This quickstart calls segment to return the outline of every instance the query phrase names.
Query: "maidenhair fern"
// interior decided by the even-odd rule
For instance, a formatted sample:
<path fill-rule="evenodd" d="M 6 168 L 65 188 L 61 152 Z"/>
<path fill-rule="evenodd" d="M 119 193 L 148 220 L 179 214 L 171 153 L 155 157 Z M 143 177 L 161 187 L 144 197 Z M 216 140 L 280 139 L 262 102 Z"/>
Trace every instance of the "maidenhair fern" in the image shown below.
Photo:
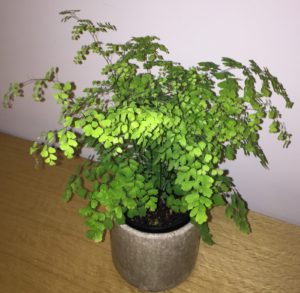
<path fill-rule="evenodd" d="M 78 18 L 77 11 L 62 11 L 63 21 L 75 21 L 72 31 L 72 40 L 79 40 L 84 33 L 91 34 L 92 42 L 81 47 L 74 59 L 75 64 L 80 64 L 92 53 L 104 58 L 106 64 L 102 69 L 102 75 L 84 90 L 84 96 L 76 96 L 74 83 L 70 81 L 62 82 L 57 79 L 58 68 L 51 68 L 43 78 L 12 84 L 4 98 L 4 105 L 10 107 L 14 98 L 23 95 L 23 87 L 32 83 L 34 101 L 43 101 L 45 89 L 51 85 L 55 91 L 54 97 L 61 108 L 61 129 L 50 131 L 32 146 L 31 153 L 40 155 L 48 165 L 55 165 L 61 152 L 69 159 L 80 153 L 82 147 L 92 147 L 97 155 L 95 161 L 87 161 L 69 180 L 64 196 L 66 202 L 75 194 L 87 200 L 87 205 L 79 211 L 87 219 L 86 224 L 89 228 L 86 236 L 100 242 L 106 229 L 111 229 L 114 221 L 124 224 L 124 217 L 145 216 L 148 210 L 155 211 L 159 197 L 173 212 L 184 213 L 189 212 L 191 221 L 199 226 L 204 240 L 208 243 L 212 243 L 207 224 L 209 211 L 215 206 L 226 205 L 226 216 L 231 217 L 242 232 L 249 232 L 250 228 L 246 217 L 247 211 L 246 205 L 235 188 L 231 177 L 219 166 L 226 160 L 235 160 L 237 151 L 243 150 L 246 155 L 253 155 L 259 158 L 261 164 L 266 167 L 268 162 L 259 142 L 259 134 L 264 120 L 270 120 L 269 132 L 277 134 L 277 139 L 282 141 L 285 147 L 289 146 L 291 137 L 281 120 L 281 114 L 270 100 L 273 93 L 284 98 L 287 108 L 291 108 L 292 104 L 282 84 L 265 68 L 261 68 L 251 59 L 248 66 L 229 58 L 223 58 L 220 65 L 210 62 L 201 62 L 188 68 L 167 59 L 168 49 L 154 36 L 135 37 L 125 43 L 103 43 L 100 35 L 117 29 L 109 23 L 94 23 L 90 20 Z M 85 181 L 90 181 L 90 188 L 85 188 Z"/>

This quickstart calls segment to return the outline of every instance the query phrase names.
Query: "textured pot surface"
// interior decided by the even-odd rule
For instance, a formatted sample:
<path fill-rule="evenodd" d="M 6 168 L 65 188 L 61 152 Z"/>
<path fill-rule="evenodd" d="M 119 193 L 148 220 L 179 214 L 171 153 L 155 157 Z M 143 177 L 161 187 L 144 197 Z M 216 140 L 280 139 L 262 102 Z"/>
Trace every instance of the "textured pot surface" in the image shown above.
<path fill-rule="evenodd" d="M 158 234 L 141 232 L 132 228 L 127 225 L 115 225 L 111 232 L 111 237 L 112 255 L 115 266 L 119 272 L 128 282 L 137 287 L 145 290 L 154 291 L 160 291 L 174 287 L 187 278 L 191 272 L 195 264 L 198 253 L 200 236 L 197 228 L 190 223 L 179 229 L 171 232 Z"/>

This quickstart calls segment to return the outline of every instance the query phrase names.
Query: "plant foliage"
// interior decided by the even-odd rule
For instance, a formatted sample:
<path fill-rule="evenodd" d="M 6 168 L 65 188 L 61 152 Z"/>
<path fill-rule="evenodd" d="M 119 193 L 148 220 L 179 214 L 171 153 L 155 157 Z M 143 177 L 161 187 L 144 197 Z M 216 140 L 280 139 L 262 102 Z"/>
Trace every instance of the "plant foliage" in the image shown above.
<path fill-rule="evenodd" d="M 24 83 L 12 83 L 4 98 L 5 106 L 10 107 L 14 98 L 23 95 L 23 87 L 33 82 L 33 98 L 37 101 L 43 101 L 45 88 L 51 83 L 55 91 L 54 97 L 61 108 L 62 128 L 48 132 L 31 147 L 30 154 L 39 154 L 48 165 L 56 165 L 59 150 L 69 159 L 78 154 L 82 147 L 91 147 L 97 152 L 96 160 L 87 161 L 69 180 L 63 198 L 68 201 L 76 194 L 87 201 L 87 205 L 80 210 L 80 215 L 86 217 L 87 237 L 101 242 L 105 230 L 112 228 L 113 222 L 124 223 L 124 216 L 145 216 L 147 211 L 155 211 L 159 196 L 173 212 L 189 213 L 192 222 L 199 226 L 204 241 L 212 243 L 207 223 L 209 211 L 215 206 L 226 205 L 226 215 L 234 221 L 242 232 L 250 232 L 246 205 L 235 188 L 232 179 L 220 166 L 226 159 L 235 160 L 237 151 L 243 150 L 244 154 L 257 156 L 264 168 L 268 163 L 265 155 L 259 144 L 259 134 L 264 120 L 270 120 L 269 133 L 277 133 L 277 139 L 282 141 L 285 147 L 289 146 L 291 137 L 281 120 L 281 114 L 271 101 L 271 97 L 274 93 L 284 98 L 287 108 L 291 108 L 292 104 L 282 84 L 265 68 L 260 68 L 252 59 L 247 66 L 226 56 L 220 65 L 212 62 L 201 62 L 188 68 L 167 59 L 168 50 L 155 36 L 134 37 L 125 43 L 103 43 L 99 39 L 102 33 L 116 30 L 115 26 L 108 23 L 95 23 L 87 19 L 80 19 L 77 15 L 78 11 L 62 11 L 63 21 L 75 21 L 72 31 L 72 40 L 79 40 L 84 33 L 91 34 L 92 42 L 81 47 L 74 59 L 75 64 L 80 64 L 92 53 L 104 58 L 106 62 L 101 77 L 84 90 L 84 96 L 75 95 L 75 84 L 70 81 L 62 82 L 57 79 L 58 68 L 51 68 L 43 78 L 28 81 Z M 91 188 L 86 188 L 86 181 L 90 182 Z"/>

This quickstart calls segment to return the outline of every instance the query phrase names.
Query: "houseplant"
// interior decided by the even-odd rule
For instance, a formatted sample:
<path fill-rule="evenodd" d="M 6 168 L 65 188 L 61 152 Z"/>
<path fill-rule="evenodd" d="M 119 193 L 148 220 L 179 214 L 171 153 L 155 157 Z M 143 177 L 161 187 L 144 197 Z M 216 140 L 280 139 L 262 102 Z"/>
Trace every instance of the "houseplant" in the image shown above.
<path fill-rule="evenodd" d="M 48 165 L 55 165 L 62 154 L 70 159 L 79 154 L 83 146 L 95 149 L 95 160 L 87 160 L 69 180 L 64 195 L 65 200 L 69 201 L 74 193 L 87 200 L 87 205 L 80 210 L 80 214 L 85 217 L 88 228 L 87 236 L 97 242 L 102 241 L 104 232 L 113 228 L 114 223 L 141 226 L 145 229 L 163 228 L 172 222 L 182 218 L 184 224 L 187 218 L 198 228 L 204 241 L 211 244 L 212 240 L 207 224 L 209 212 L 214 206 L 226 205 L 226 215 L 231 218 L 242 232 L 248 233 L 250 229 L 247 219 L 247 207 L 234 185 L 232 178 L 220 166 L 226 159 L 233 160 L 240 149 L 247 155 L 251 154 L 259 158 L 261 164 L 266 167 L 268 162 L 259 144 L 259 132 L 265 119 L 270 119 L 269 132 L 278 134 L 278 139 L 283 141 L 286 148 L 289 144 L 291 137 L 280 120 L 281 114 L 271 101 L 272 92 L 284 98 L 287 108 L 291 108 L 292 104 L 283 86 L 266 68 L 262 69 L 252 60 L 248 66 L 229 58 L 223 58 L 221 66 L 211 62 L 201 62 L 187 69 L 178 63 L 167 60 L 168 49 L 152 36 L 136 37 L 123 44 L 103 43 L 98 39 L 99 34 L 117 29 L 109 23 L 97 23 L 77 17 L 78 11 L 62 11 L 63 21 L 75 20 L 75 24 L 72 30 L 72 38 L 77 41 L 85 32 L 92 36 L 92 43 L 81 47 L 74 59 L 75 64 L 81 64 L 91 52 L 105 59 L 106 64 L 102 69 L 101 79 L 93 81 L 91 86 L 86 88 L 82 97 L 76 96 L 74 82 L 62 82 L 57 79 L 58 68 L 51 68 L 44 77 L 20 83 L 12 83 L 4 98 L 4 105 L 10 107 L 14 98 L 23 95 L 23 87 L 33 83 L 33 98 L 37 101 L 43 101 L 45 89 L 51 84 L 56 92 L 54 96 L 61 108 L 61 129 L 48 131 L 35 142 L 30 151 L 37 159 L 41 157 Z"/>

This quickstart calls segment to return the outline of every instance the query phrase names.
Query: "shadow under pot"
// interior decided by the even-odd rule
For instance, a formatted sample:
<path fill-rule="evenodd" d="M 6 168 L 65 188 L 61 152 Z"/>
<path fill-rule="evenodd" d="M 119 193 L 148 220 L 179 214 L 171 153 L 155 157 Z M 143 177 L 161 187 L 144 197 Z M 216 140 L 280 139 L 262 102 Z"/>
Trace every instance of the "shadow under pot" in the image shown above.
<path fill-rule="evenodd" d="M 197 258 L 200 238 L 199 231 L 193 224 L 188 223 L 183 226 L 171 232 L 159 233 L 152 233 L 140 231 L 131 227 L 127 224 L 121 225 L 115 225 L 111 232 L 111 243 L 113 263 L 120 274 L 127 282 L 141 289 L 152 291 L 160 291 L 172 288 L 179 284 L 187 278 L 193 269 Z"/>

